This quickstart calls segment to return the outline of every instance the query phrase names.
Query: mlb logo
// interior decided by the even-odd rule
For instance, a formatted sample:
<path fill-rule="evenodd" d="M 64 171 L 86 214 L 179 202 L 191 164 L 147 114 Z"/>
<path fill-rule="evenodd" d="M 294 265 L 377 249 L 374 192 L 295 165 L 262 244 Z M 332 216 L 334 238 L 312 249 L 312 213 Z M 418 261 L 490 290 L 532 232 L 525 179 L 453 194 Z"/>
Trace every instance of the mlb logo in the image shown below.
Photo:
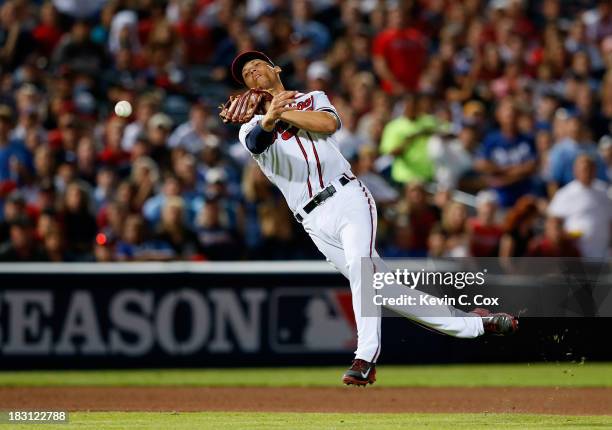
<path fill-rule="evenodd" d="M 356 347 L 356 331 L 350 291 L 346 288 L 284 288 L 275 290 L 270 299 L 270 346 L 273 351 L 281 353 L 336 352 L 352 352 Z"/>

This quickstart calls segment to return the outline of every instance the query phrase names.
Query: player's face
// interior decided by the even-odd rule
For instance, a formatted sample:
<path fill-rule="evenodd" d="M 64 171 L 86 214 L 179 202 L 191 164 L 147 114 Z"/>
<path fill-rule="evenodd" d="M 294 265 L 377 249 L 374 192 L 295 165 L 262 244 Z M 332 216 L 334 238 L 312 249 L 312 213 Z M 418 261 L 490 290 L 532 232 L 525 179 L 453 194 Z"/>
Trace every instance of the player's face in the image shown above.
<path fill-rule="evenodd" d="M 250 61 L 245 64 L 242 70 L 242 75 L 245 83 L 248 88 L 255 88 L 268 89 L 273 87 L 278 77 L 274 68 L 269 64 L 262 60 L 256 59 Z"/>

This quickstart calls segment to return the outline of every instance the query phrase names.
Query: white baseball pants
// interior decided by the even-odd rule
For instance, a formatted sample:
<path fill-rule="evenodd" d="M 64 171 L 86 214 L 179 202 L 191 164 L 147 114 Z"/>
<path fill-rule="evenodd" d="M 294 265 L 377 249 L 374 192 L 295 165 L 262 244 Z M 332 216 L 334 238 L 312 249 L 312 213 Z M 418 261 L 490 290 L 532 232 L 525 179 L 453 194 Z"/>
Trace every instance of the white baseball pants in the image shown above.
<path fill-rule="evenodd" d="M 349 280 L 352 296 L 352 304 L 356 322 L 358 343 L 355 358 L 375 363 L 380 353 L 381 343 L 381 307 L 376 307 L 377 316 L 362 316 L 362 273 L 361 268 L 362 260 L 372 263 L 371 258 L 378 258 L 375 248 L 377 217 L 376 206 L 370 192 L 357 180 L 353 180 L 343 187 L 336 180 L 332 182 L 337 192 L 308 214 L 301 211 L 303 227 L 329 262 Z M 481 318 L 474 317 L 450 306 L 438 305 L 430 306 L 424 311 L 403 306 L 388 307 L 403 316 L 435 330 L 455 337 L 474 338 L 484 333 Z M 402 286 L 398 286 L 403 293 L 417 296 L 426 294 L 416 290 L 411 290 Z"/>

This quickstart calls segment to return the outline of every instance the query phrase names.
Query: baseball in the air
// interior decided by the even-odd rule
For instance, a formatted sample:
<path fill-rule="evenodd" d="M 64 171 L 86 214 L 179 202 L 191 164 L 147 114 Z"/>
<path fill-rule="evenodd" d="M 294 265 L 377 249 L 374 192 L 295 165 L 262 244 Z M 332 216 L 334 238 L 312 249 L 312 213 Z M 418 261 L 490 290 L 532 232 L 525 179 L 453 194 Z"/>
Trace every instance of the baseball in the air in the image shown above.
<path fill-rule="evenodd" d="M 114 109 L 116 114 L 120 117 L 128 117 L 131 115 L 132 111 L 132 107 L 130 103 L 127 101 L 124 100 L 120 101 L 116 104 Z"/>

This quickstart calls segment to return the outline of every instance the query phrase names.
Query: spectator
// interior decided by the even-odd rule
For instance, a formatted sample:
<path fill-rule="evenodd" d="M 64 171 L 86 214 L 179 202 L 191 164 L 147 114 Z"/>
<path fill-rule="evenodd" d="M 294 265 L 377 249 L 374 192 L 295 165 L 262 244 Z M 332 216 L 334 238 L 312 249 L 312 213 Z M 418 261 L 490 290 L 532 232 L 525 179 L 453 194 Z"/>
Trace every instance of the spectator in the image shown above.
<path fill-rule="evenodd" d="M 121 143 L 122 149 L 125 151 L 131 151 L 134 144 L 141 135 L 146 133 L 146 125 L 158 109 L 159 102 L 155 94 L 145 94 L 137 98 L 135 114 L 135 120 L 126 126 L 123 135 Z"/>
<path fill-rule="evenodd" d="M 224 211 L 218 199 L 208 199 L 201 211 L 197 220 L 197 234 L 200 247 L 206 259 L 211 260 L 227 260 L 235 258 L 239 251 L 238 242 L 235 236 L 235 231 L 229 225 L 227 215 Z"/>
<path fill-rule="evenodd" d="M 464 105 L 460 112 L 460 118 L 461 122 L 459 124 L 460 126 L 462 121 L 462 123 L 470 126 L 473 126 L 479 137 L 485 128 L 487 119 L 486 116 L 486 112 L 484 104 L 480 101 L 476 100 L 468 100 Z"/>
<path fill-rule="evenodd" d="M 565 113 L 561 112 L 558 114 L 567 117 L 565 124 L 565 137 L 554 145 L 550 152 L 549 160 L 551 172 L 551 196 L 560 187 L 565 186 L 574 179 L 573 167 L 578 156 L 583 153 L 588 154 L 596 160 L 597 170 L 597 178 L 603 181 L 608 181 L 604 162 L 597 152 L 597 147 L 584 139 L 584 133 L 580 119 L 570 112 Z"/>
<path fill-rule="evenodd" d="M 590 40 L 598 42 L 608 36 L 612 35 L 612 8 L 608 2 L 604 0 L 597 0 L 597 7 L 584 15 L 584 19 L 588 29 L 588 36 Z"/>
<path fill-rule="evenodd" d="M 65 236 L 68 248 L 67 251 L 82 255 L 86 254 L 91 251 L 91 244 L 94 238 L 96 231 L 96 226 L 95 219 L 90 211 L 90 204 L 88 195 L 84 184 L 73 182 L 68 185 L 65 193 L 64 206 L 63 221 L 65 229 Z"/>
<path fill-rule="evenodd" d="M 539 215 L 538 209 L 535 198 L 531 196 L 522 196 L 517 202 L 515 206 L 507 214 L 504 229 L 504 234 L 501 239 L 500 246 L 500 256 L 504 258 L 515 257 L 522 257 L 526 256 L 530 242 L 535 237 L 535 225 Z"/>
<path fill-rule="evenodd" d="M 555 113 L 559 107 L 559 100 L 554 91 L 552 90 L 542 90 L 542 95 L 538 99 L 535 115 L 536 129 L 550 132 Z M 538 97 L 537 90 L 536 91 L 536 97 Z"/>
<path fill-rule="evenodd" d="M 425 65 L 427 52 L 426 39 L 417 28 L 409 26 L 408 20 L 411 12 L 399 4 L 389 11 L 386 29 L 377 35 L 373 43 L 372 53 L 374 70 L 381 81 L 383 89 L 390 94 L 399 95 L 407 91 L 416 91 L 420 74 Z"/>
<path fill-rule="evenodd" d="M 0 182 L 12 180 L 15 181 L 17 180 L 19 166 L 25 166 L 30 164 L 28 151 L 21 140 L 13 140 L 9 138 L 13 120 L 12 111 L 7 105 L 0 105 Z"/>
<path fill-rule="evenodd" d="M 11 139 L 25 141 L 28 135 L 35 135 L 37 143 L 46 139 L 47 134 L 42 124 L 41 117 L 41 104 L 43 101 L 41 95 L 35 86 L 30 83 L 25 83 L 16 91 L 17 123 L 11 134 Z M 35 147 L 30 149 L 31 152 Z"/>
<path fill-rule="evenodd" d="M 292 215 L 279 192 L 272 185 L 255 163 L 251 163 L 245 167 L 242 185 L 245 209 L 244 236 L 249 258 L 264 259 L 288 258 L 294 254 L 296 250 L 292 248 L 293 233 L 290 221 Z"/>
<path fill-rule="evenodd" d="M 225 197 L 227 194 L 227 176 L 222 169 L 208 169 L 203 177 L 199 176 L 197 169 L 197 162 L 193 155 L 186 153 L 180 154 L 175 151 L 174 157 L 173 170 L 176 174 L 181 186 L 181 195 L 185 201 L 187 221 L 193 226 L 195 218 L 201 207 L 204 199 L 208 196 L 210 192 L 209 188 L 219 187 L 218 192 Z"/>
<path fill-rule="evenodd" d="M 133 162 L 131 180 L 136 187 L 136 191 L 133 200 L 133 206 L 140 210 L 148 199 L 154 196 L 157 189 L 160 176 L 158 168 L 155 162 L 150 157 L 140 157 Z"/>
<path fill-rule="evenodd" d="M 219 142 L 207 141 L 200 155 L 200 161 L 198 168 L 198 175 L 205 178 L 208 171 L 212 169 L 222 170 L 224 172 L 224 176 L 227 180 L 228 190 L 227 190 L 230 195 L 234 195 L 238 192 L 237 185 L 239 182 L 239 176 L 231 162 L 225 155 Z"/>
<path fill-rule="evenodd" d="M 39 214 L 36 225 L 34 236 L 36 241 L 43 241 L 48 232 L 54 229 L 60 230 L 59 222 L 57 220 L 57 215 L 54 211 L 50 209 L 46 209 Z"/>
<path fill-rule="evenodd" d="M 147 126 L 147 137 L 151 147 L 150 156 L 158 165 L 162 172 L 167 172 L 171 170 L 170 150 L 167 144 L 168 138 L 172 129 L 173 124 L 171 118 L 167 115 L 163 113 L 157 113 L 149 119 Z"/>
<path fill-rule="evenodd" d="M 577 156 L 574 166 L 574 174 L 576 179 L 560 189 L 553 198 L 548 209 L 549 215 L 563 219 L 565 231 L 572 237 L 577 238 L 577 244 L 582 256 L 587 258 L 600 259 L 607 258 L 610 238 L 610 223 L 612 219 L 612 201 L 607 194 L 605 184 L 596 179 L 596 164 L 593 158 L 586 154 Z"/>
<path fill-rule="evenodd" d="M 579 257 L 580 254 L 572 239 L 568 238 L 563 229 L 563 219 L 551 216 L 549 216 L 546 221 L 544 234 L 536 237 L 529 246 L 527 256 L 532 257 Z"/>
<path fill-rule="evenodd" d="M 95 207 L 97 212 L 108 204 L 112 199 L 117 181 L 115 173 L 113 169 L 106 167 L 101 167 L 96 174 L 96 185 L 93 196 Z"/>
<path fill-rule="evenodd" d="M 447 258 L 447 250 L 446 243 L 447 237 L 444 231 L 440 225 L 437 225 L 431 229 L 428 238 L 428 257 L 433 258 Z"/>
<path fill-rule="evenodd" d="M 335 137 L 338 148 L 343 156 L 349 160 L 355 157 L 359 151 L 361 147 L 367 143 L 367 139 L 358 133 L 357 128 L 357 118 L 355 112 L 351 107 L 347 106 L 346 108 L 340 110 L 339 114 L 342 119 L 342 127 L 336 132 Z"/>
<path fill-rule="evenodd" d="M 377 205 L 387 205 L 396 201 L 399 196 L 398 192 L 379 174 L 375 170 L 375 165 L 377 154 L 375 147 L 368 145 L 364 145 L 359 149 L 357 165 L 354 171 L 359 179 L 370 191 Z"/>
<path fill-rule="evenodd" d="M 162 215 L 159 228 L 155 236 L 156 240 L 169 244 L 172 248 L 175 254 L 175 258 L 190 259 L 196 254 L 198 245 L 196 236 L 186 223 L 185 210 L 183 200 L 179 197 L 173 197 L 167 200 L 162 211 Z"/>
<path fill-rule="evenodd" d="M 240 201 L 230 194 L 228 178 L 223 169 L 217 168 L 207 170 L 205 177 L 206 184 L 205 187 L 205 195 L 206 199 L 218 200 L 219 205 L 225 214 L 227 225 L 234 230 L 238 230 L 242 224 L 243 217 L 243 213 Z M 195 206 L 199 204 L 196 202 L 193 205 Z"/>
<path fill-rule="evenodd" d="M 39 25 L 33 29 L 32 35 L 39 48 L 39 52 L 48 59 L 61 39 L 63 32 L 59 24 L 59 20 L 57 11 L 51 2 L 46 2 L 41 7 L 41 11 L 40 15 L 41 21 Z"/>
<path fill-rule="evenodd" d="M 44 261 L 44 255 L 38 246 L 37 242 L 33 240 L 33 231 L 31 221 L 25 217 L 20 217 L 10 222 L 9 236 L 9 240 L 0 245 L 0 261 L 10 262 L 39 261 Z"/>
<path fill-rule="evenodd" d="M 111 21 L 110 33 L 108 43 L 108 49 L 111 54 L 115 54 L 122 49 L 126 49 L 132 53 L 139 53 L 141 49 L 140 42 L 138 36 L 137 27 L 138 19 L 137 14 L 133 11 L 126 10 L 116 13 Z"/>
<path fill-rule="evenodd" d="M 606 167 L 606 174 L 608 178 L 612 178 L 612 136 L 606 135 L 601 138 L 598 145 L 599 154 L 601 157 Z"/>
<path fill-rule="evenodd" d="M 429 139 L 428 146 L 428 153 L 435 166 L 435 180 L 439 185 L 448 189 L 454 189 L 459 188 L 460 180 L 473 169 L 474 161 L 474 154 L 477 143 L 476 136 L 476 131 L 473 124 L 464 124 L 458 135 L 440 133 L 433 136 Z"/>
<path fill-rule="evenodd" d="M 463 204 L 456 202 L 451 202 L 444 209 L 442 217 L 442 228 L 446 238 L 445 247 L 446 251 L 444 256 L 453 257 L 465 257 L 469 255 L 469 239 L 466 228 L 467 222 L 467 212 L 466 208 Z"/>
<path fill-rule="evenodd" d="M 181 40 L 184 47 L 183 52 L 184 57 L 183 61 L 189 64 L 202 64 L 206 62 L 212 53 L 212 48 L 214 45 L 212 30 L 198 22 L 198 3 L 194 0 L 181 1 L 180 8 L 179 19 L 176 24 L 175 29 Z"/>
<path fill-rule="evenodd" d="M 329 85 L 332 79 L 332 75 L 329 67 L 326 62 L 322 61 L 316 61 L 311 63 L 308 67 L 306 74 L 307 80 L 307 91 L 329 91 Z"/>
<path fill-rule="evenodd" d="M 551 149 L 553 145 L 551 132 L 547 130 L 539 130 L 536 134 L 535 143 L 536 141 L 536 148 L 538 155 L 538 161 L 537 180 L 541 181 L 545 183 L 550 181 L 551 175 L 550 159 L 549 158 Z"/>
<path fill-rule="evenodd" d="M 65 249 L 64 237 L 58 227 L 54 226 L 47 231 L 43 238 L 43 244 L 44 260 L 50 262 L 54 262 L 73 261 L 72 256 L 67 253 Z"/>
<path fill-rule="evenodd" d="M 94 186 L 96 182 L 97 167 L 96 152 L 95 144 L 91 136 L 81 136 L 79 140 L 76 151 L 76 174 L 79 179 L 85 182 L 90 186 Z"/>
<path fill-rule="evenodd" d="M 107 66 L 107 57 L 105 51 L 98 45 L 93 42 L 90 37 L 90 24 L 84 20 L 78 20 L 72 27 L 71 32 L 64 35 L 53 53 L 52 62 L 56 69 L 67 68 L 73 72 L 94 78 Z"/>
<path fill-rule="evenodd" d="M 409 95 L 403 98 L 405 103 L 403 115 L 391 121 L 385 126 L 381 140 L 380 149 L 383 154 L 389 154 L 394 157 L 391 173 L 393 180 L 399 183 L 404 183 L 412 181 L 429 181 L 433 176 L 433 165 L 428 153 L 427 144 L 429 137 L 435 128 L 435 121 L 425 114 L 420 117 L 417 108 L 417 103 L 421 100 Z"/>
<path fill-rule="evenodd" d="M 389 121 L 391 114 L 391 103 L 390 98 L 383 90 L 375 90 L 372 95 L 371 110 L 357 119 L 357 133 L 365 139 L 366 141 L 376 145 L 380 140 L 384 126 Z"/>
<path fill-rule="evenodd" d="M 0 243 L 9 240 L 9 234 L 12 222 L 21 219 L 29 219 L 25 200 L 22 193 L 17 190 L 13 190 L 4 200 L 2 221 L 0 223 Z"/>
<path fill-rule="evenodd" d="M 0 50 L 0 64 L 4 70 L 15 71 L 26 59 L 30 52 L 34 51 L 34 45 L 31 33 L 23 21 L 20 16 L 27 3 L 22 2 L 6 1 L 0 7 L 0 43 L 2 47 Z"/>
<path fill-rule="evenodd" d="M 130 155 L 122 148 L 121 143 L 122 135 L 125 129 L 125 121 L 119 117 L 113 117 L 106 123 L 105 138 L 105 145 L 103 150 L 99 154 L 99 158 L 101 162 L 109 166 L 119 169 L 125 169 L 130 160 Z"/>
<path fill-rule="evenodd" d="M 145 224 L 143 219 L 140 215 L 132 214 L 126 218 L 121 237 L 116 246 L 116 258 L 121 261 L 165 261 L 173 258 L 174 252 L 170 245 L 164 242 L 151 240 L 147 240 Z"/>
<path fill-rule="evenodd" d="M 439 220 L 438 212 L 428 202 L 423 183 L 417 182 L 407 183 L 405 187 L 404 201 L 399 201 L 396 207 L 396 211 L 400 217 L 398 221 L 407 220 L 407 225 L 412 227 L 408 251 L 414 256 L 425 256 L 427 253 L 427 243 L 430 231 Z"/>
<path fill-rule="evenodd" d="M 125 221 L 129 213 L 128 207 L 116 201 L 110 201 L 98 214 L 97 224 L 99 228 L 99 232 L 95 242 L 99 245 L 107 245 L 111 242 L 115 242 L 122 234 Z M 103 239 L 101 244 L 98 235 L 102 235 Z"/>
<path fill-rule="evenodd" d="M 499 249 L 500 241 L 504 232 L 501 226 L 497 223 L 496 214 L 498 203 L 497 194 L 489 190 L 478 192 L 476 199 L 476 208 L 477 212 L 476 216 L 468 220 L 467 228 L 469 233 L 469 243 L 470 255 L 474 257 L 496 257 L 499 253 Z"/>
<path fill-rule="evenodd" d="M 168 198 L 180 196 L 181 192 L 180 184 L 178 180 L 175 176 L 170 175 L 165 178 L 160 194 L 158 193 L 146 200 L 143 206 L 142 210 L 144 217 L 149 223 L 149 225 L 153 226 L 157 225 L 161 218 L 162 209 Z"/>
<path fill-rule="evenodd" d="M 307 0 L 294 0 L 292 3 L 292 20 L 294 32 L 293 36 L 300 45 L 296 53 L 299 57 L 310 59 L 310 60 L 319 58 L 329 48 L 330 42 L 330 37 L 329 32 L 325 26 L 318 22 L 312 19 L 311 3 Z"/>
<path fill-rule="evenodd" d="M 393 235 L 389 241 L 390 243 L 384 248 L 384 257 L 391 258 L 400 258 L 423 257 L 423 251 L 413 251 L 413 244 L 414 240 L 413 236 L 414 230 L 405 217 L 399 217 L 393 221 Z"/>
<path fill-rule="evenodd" d="M 505 98 L 500 102 L 496 115 L 500 128 L 486 135 L 474 167 L 487 178 L 488 185 L 496 190 L 500 205 L 505 208 L 511 207 L 520 197 L 532 191 L 532 182 L 531 178 L 537 167 L 536 161 L 537 157 L 534 145 L 530 137 L 518 134 L 515 108 L 510 98 Z"/>
<path fill-rule="evenodd" d="M 173 148 L 180 147 L 195 155 L 199 154 L 206 144 L 219 146 L 219 137 L 211 131 L 211 116 L 207 107 L 200 103 L 195 103 L 190 110 L 190 120 L 178 126 L 169 137 L 168 142 L 169 147 Z"/>
<path fill-rule="evenodd" d="M 35 149 L 34 156 L 34 174 L 39 182 L 49 181 L 49 182 L 53 181 L 53 176 L 56 169 L 55 160 L 53 153 L 49 147 L 45 145 L 42 145 Z"/>
<path fill-rule="evenodd" d="M 70 109 L 66 109 L 60 112 L 58 119 L 58 125 L 57 129 L 51 131 L 48 136 L 50 147 L 54 150 L 57 160 L 74 164 L 77 146 L 83 128 L 74 113 Z"/>
<path fill-rule="evenodd" d="M 134 213 L 138 212 L 138 208 L 135 207 L 134 198 L 136 192 L 135 185 L 131 181 L 127 180 L 123 180 L 118 186 L 115 193 L 114 200 L 117 203 L 123 206 L 127 209 L 129 213 Z"/>

